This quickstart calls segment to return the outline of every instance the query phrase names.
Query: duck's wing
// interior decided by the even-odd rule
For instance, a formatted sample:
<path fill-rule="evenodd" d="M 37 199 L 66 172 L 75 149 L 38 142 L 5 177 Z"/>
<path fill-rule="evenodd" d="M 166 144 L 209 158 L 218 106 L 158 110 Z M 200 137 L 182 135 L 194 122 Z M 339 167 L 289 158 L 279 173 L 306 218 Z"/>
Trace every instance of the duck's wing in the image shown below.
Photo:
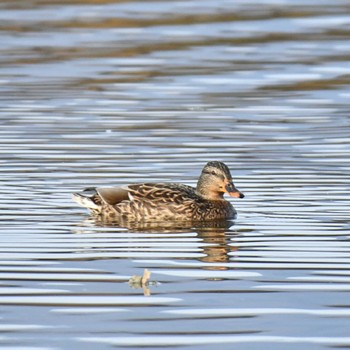
<path fill-rule="evenodd" d="M 180 203 L 197 199 L 198 197 L 193 187 L 181 184 L 165 183 L 142 183 L 140 184 L 135 184 L 119 187 L 104 187 L 95 189 L 102 200 L 106 203 L 113 206 L 125 201 L 155 201 L 161 203 L 161 202 L 168 203 Z"/>
<path fill-rule="evenodd" d="M 127 188 L 119 187 L 104 187 L 100 188 L 96 188 L 96 191 L 102 200 L 106 203 L 113 206 L 123 201 L 131 199 L 129 195 L 129 192 Z"/>
<path fill-rule="evenodd" d="M 108 204 L 109 208 L 113 208 L 112 216 L 130 220 L 142 220 L 144 219 L 157 221 L 158 220 L 167 220 L 175 217 L 179 217 L 183 219 L 190 219 L 197 206 L 198 196 L 193 188 L 189 186 L 177 184 L 157 183 L 143 183 L 130 185 L 124 187 L 110 188 L 103 188 L 97 189 L 98 194 L 102 201 Z M 112 213 L 105 208 L 104 210 L 109 215 Z"/>
<path fill-rule="evenodd" d="M 164 203 L 171 204 L 180 204 L 185 202 L 192 201 L 198 199 L 198 195 L 196 193 L 194 188 L 190 186 L 180 184 L 166 183 L 145 183 L 141 184 L 136 184 L 130 185 L 124 188 L 124 189 L 128 191 L 129 198 L 136 201 L 155 202 L 160 204 Z"/>

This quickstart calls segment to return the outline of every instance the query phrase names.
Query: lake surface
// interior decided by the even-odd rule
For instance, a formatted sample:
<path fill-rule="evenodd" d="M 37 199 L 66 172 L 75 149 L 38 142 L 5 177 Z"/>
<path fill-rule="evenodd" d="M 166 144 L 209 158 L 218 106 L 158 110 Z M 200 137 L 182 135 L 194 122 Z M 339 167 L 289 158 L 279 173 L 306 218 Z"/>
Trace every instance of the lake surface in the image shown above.
<path fill-rule="evenodd" d="M 233 349 L 256 350 L 264 348 L 284 350 L 350 348 L 350 242 L 349 238 L 350 146 L 350 9 L 348 1 L 335 0 L 193 1 L 86 1 L 5 0 L 0 3 L 0 170 L 1 174 L 0 295 L 0 347 L 5 349 L 83 349 L 140 348 Z M 231 169 L 236 185 L 247 197 L 233 202 L 238 212 L 237 220 L 226 227 L 131 227 L 103 226 L 93 221 L 84 210 L 71 201 L 70 194 L 85 187 L 118 185 L 146 181 L 174 181 L 194 185 L 203 165 L 210 160 L 223 160 Z M 152 272 L 148 286 L 127 283 L 132 276 L 143 274 L 145 268 Z"/>

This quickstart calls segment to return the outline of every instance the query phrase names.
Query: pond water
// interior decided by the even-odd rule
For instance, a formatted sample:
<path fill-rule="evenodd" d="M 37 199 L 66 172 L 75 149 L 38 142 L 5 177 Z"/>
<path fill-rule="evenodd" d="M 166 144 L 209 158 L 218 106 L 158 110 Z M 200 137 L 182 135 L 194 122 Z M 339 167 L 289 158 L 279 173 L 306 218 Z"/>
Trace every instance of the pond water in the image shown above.
<path fill-rule="evenodd" d="M 0 347 L 8 349 L 59 349 L 162 348 L 211 349 L 218 346 L 222 349 L 320 349 L 350 346 L 350 242 L 349 238 L 350 144 L 349 100 L 350 96 L 350 2 L 339 0 L 190 1 L 3 0 L 0 5 L 0 165 L 1 178 L 0 291 Z M 146 181 L 174 181 L 194 185 L 203 165 L 210 160 L 224 161 L 231 169 L 236 185 L 247 197 L 233 202 L 238 212 L 237 220 L 226 227 L 122 227 L 98 224 L 70 199 L 70 194 L 85 187 L 118 185 Z M 127 283 L 132 276 L 143 274 L 145 268 L 152 272 L 148 286 Z"/>

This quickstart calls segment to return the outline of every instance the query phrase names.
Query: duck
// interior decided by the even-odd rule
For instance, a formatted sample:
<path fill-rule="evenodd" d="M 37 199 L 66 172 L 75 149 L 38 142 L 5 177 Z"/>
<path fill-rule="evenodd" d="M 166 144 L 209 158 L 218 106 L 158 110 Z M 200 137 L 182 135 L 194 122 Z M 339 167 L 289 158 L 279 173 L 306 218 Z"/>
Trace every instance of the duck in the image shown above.
<path fill-rule="evenodd" d="M 72 194 L 72 198 L 80 205 L 88 209 L 93 216 L 106 221 L 130 221 L 137 222 L 160 221 L 172 221 L 177 220 L 197 222 L 204 221 L 213 221 L 235 219 L 237 212 L 230 202 L 224 198 L 224 194 L 237 198 L 244 198 L 244 194 L 235 187 L 230 171 L 227 165 L 219 161 L 210 161 L 203 168 L 198 180 L 196 187 L 178 183 L 140 183 L 117 187 L 91 187 Z"/>

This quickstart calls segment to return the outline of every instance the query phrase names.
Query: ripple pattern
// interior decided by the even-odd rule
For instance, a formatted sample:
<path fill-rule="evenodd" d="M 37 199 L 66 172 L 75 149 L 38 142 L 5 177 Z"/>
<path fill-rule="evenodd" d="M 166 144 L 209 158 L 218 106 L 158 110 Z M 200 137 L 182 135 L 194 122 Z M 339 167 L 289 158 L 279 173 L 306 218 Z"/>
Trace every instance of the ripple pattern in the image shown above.
<path fill-rule="evenodd" d="M 237 348 L 251 350 L 267 347 L 272 350 L 315 350 L 350 347 L 350 291 L 349 194 L 350 190 L 349 45 L 349 3 L 342 0 L 305 0 L 169 1 L 27 0 L 3 0 L 0 4 L 0 226 L 0 347 L 8 349 L 61 349 L 160 348 L 173 347 L 196 350 Z M 157 181 L 182 182 L 193 186 L 203 164 L 212 160 L 223 160 L 232 170 L 235 183 L 246 195 L 245 200 L 234 202 L 238 215 L 237 220 L 224 226 L 155 224 L 127 227 L 99 224 L 71 201 L 70 193 L 85 187 L 122 185 L 130 182 Z M 152 274 L 148 282 L 141 282 L 145 268 Z"/>

